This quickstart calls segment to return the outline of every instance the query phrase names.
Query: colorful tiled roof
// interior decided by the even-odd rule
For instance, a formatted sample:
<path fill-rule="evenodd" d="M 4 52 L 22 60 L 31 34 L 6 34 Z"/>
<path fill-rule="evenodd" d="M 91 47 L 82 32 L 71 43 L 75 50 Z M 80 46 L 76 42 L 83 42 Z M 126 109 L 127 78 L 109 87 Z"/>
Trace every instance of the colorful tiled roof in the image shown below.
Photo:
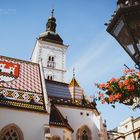
<path fill-rule="evenodd" d="M 81 87 L 80 86 L 76 79 L 74 78 L 72 78 L 71 83 L 70 81 L 69 87 L 75 87 L 73 86 L 77 87 Z"/>
<path fill-rule="evenodd" d="M 53 97 L 67 98 L 69 99 L 73 98 L 77 99 L 81 99 L 83 95 L 83 91 L 82 89 L 76 81 L 77 84 L 73 84 L 77 86 L 72 86 L 72 84 L 69 84 L 55 81 L 47 80 L 46 79 L 46 84 L 48 96 Z"/>
<path fill-rule="evenodd" d="M 16 59 L 3 56 L 0 56 L 0 105 L 5 106 L 13 107 L 17 107 L 27 109 L 42 111 L 45 111 L 44 104 L 43 94 L 42 87 L 41 79 L 40 74 L 40 69 L 38 64 L 26 61 Z"/>
<path fill-rule="evenodd" d="M 83 95 L 83 90 L 80 86 L 75 78 L 76 77 L 73 77 L 69 85 L 69 88 L 71 95 L 73 99 L 73 100 L 78 99 L 82 99 Z"/>
<path fill-rule="evenodd" d="M 47 92 L 49 97 L 58 97 L 63 98 L 61 97 L 65 98 L 69 98 L 67 99 L 71 98 L 71 94 L 68 86 L 70 86 L 66 83 L 58 82 L 56 81 L 46 80 L 46 84 Z"/>
<path fill-rule="evenodd" d="M 96 108 L 96 104 L 95 102 L 91 102 L 88 100 L 84 98 L 83 97 L 85 96 L 82 96 L 82 98 L 73 100 L 71 94 L 69 87 L 69 84 L 56 81 L 46 80 L 46 86 L 49 99 L 50 97 L 51 103 L 58 105 L 65 105 L 71 107 L 76 107 L 83 108 L 94 109 L 98 112 Z"/>
<path fill-rule="evenodd" d="M 49 124 L 55 126 L 59 126 L 67 128 L 71 131 L 73 132 L 73 130 L 71 126 L 69 124 L 67 119 L 65 119 L 58 109 L 53 103 L 51 106 L 50 120 Z"/>
<path fill-rule="evenodd" d="M 76 107 L 81 108 L 94 109 L 98 112 L 96 108 L 96 103 L 95 102 L 91 102 L 86 99 L 78 100 L 73 101 L 72 99 L 61 98 L 51 97 L 50 99 L 51 103 L 58 105 L 63 105 L 61 106 L 65 105 L 63 106 Z"/>

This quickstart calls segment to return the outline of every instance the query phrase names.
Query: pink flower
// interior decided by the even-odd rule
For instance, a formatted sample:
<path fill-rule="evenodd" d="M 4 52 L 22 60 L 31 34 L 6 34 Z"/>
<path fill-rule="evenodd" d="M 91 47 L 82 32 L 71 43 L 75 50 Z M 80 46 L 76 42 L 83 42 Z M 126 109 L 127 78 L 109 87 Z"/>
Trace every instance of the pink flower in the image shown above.
<path fill-rule="evenodd" d="M 115 82 L 119 81 L 118 80 L 118 78 L 112 78 L 110 81 L 110 83 Z"/>
<path fill-rule="evenodd" d="M 124 72 L 125 74 L 130 73 L 132 73 L 136 70 L 132 69 L 127 69 L 129 70 L 124 70 Z"/>
<path fill-rule="evenodd" d="M 109 101 L 111 104 L 114 100 L 114 97 L 115 96 L 111 95 L 109 97 Z"/>
<path fill-rule="evenodd" d="M 129 91 L 133 91 L 135 89 L 134 85 L 128 85 L 127 88 Z"/>
<path fill-rule="evenodd" d="M 122 95 L 121 93 L 118 93 L 114 95 L 115 99 L 120 99 Z"/>
<path fill-rule="evenodd" d="M 101 89 L 105 87 L 105 84 L 101 83 L 103 84 L 99 84 L 98 86 L 100 90 Z"/>
<path fill-rule="evenodd" d="M 101 99 L 101 103 L 104 104 L 106 104 L 104 103 L 106 102 L 104 98 L 102 101 Z"/>
<path fill-rule="evenodd" d="M 102 93 L 100 93 L 98 97 L 102 98 L 103 96 L 104 98 L 104 94 Z"/>
<path fill-rule="evenodd" d="M 140 79 L 140 70 L 137 74 Z"/>
<path fill-rule="evenodd" d="M 109 88 L 110 84 L 108 83 L 106 83 L 105 88 Z"/>
<path fill-rule="evenodd" d="M 120 82 L 119 84 L 119 88 L 122 88 L 124 86 L 123 82 Z"/>
<path fill-rule="evenodd" d="M 130 80 L 128 79 L 127 79 L 122 83 L 126 86 L 130 84 Z"/>

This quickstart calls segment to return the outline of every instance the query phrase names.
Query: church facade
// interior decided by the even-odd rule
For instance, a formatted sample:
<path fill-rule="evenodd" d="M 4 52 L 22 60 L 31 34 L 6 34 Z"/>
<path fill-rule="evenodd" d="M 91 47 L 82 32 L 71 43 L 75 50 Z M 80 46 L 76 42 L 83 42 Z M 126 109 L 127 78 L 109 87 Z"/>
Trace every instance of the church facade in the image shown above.
<path fill-rule="evenodd" d="M 66 53 L 68 46 L 64 44 L 62 39 L 56 31 L 56 20 L 52 12 L 51 18 L 50 16 L 46 25 L 46 30 L 44 33 L 40 34 L 37 40 L 31 57 L 31 61 L 20 60 L 16 58 L 12 58 L 5 56 L 0 56 L 0 140 L 107 140 L 107 136 L 105 124 L 103 122 L 101 116 L 96 107 L 96 103 L 88 98 L 84 93 L 83 89 L 81 88 L 74 75 L 70 83 L 65 83 L 64 78 L 66 71 Z"/>

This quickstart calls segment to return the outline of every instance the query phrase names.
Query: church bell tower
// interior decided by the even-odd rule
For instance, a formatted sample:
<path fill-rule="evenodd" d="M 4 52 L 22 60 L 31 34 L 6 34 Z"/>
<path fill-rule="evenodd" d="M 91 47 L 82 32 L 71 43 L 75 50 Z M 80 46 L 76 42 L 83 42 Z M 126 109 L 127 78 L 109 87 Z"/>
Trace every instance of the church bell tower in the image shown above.
<path fill-rule="evenodd" d="M 64 74 L 66 71 L 66 51 L 68 47 L 68 46 L 63 44 L 63 40 L 62 39 L 56 31 L 56 19 L 54 16 L 54 10 L 52 10 L 51 15 L 48 19 L 46 26 L 46 30 L 45 32 L 40 34 L 39 38 L 37 40 L 31 57 L 32 61 L 32 62 L 39 63 L 41 60 L 42 62 L 43 69 L 44 71 L 45 79 L 57 81 L 62 82 L 64 82 Z"/>

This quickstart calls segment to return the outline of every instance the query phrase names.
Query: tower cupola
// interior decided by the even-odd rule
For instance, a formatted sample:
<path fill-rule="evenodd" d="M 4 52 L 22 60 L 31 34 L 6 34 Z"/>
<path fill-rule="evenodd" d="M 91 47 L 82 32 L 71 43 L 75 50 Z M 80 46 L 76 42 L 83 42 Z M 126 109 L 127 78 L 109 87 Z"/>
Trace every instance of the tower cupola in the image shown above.
<path fill-rule="evenodd" d="M 47 23 L 46 24 L 46 31 L 45 32 L 40 34 L 39 39 L 40 40 L 46 41 L 54 43 L 63 45 L 63 41 L 61 37 L 60 37 L 58 33 L 56 33 L 56 26 L 57 26 L 56 22 L 56 18 L 54 16 L 54 9 L 52 9 L 51 15 L 48 19 Z"/>
<path fill-rule="evenodd" d="M 54 16 L 54 9 L 52 9 L 52 10 L 51 14 L 52 12 L 51 17 L 50 16 L 46 25 L 46 31 L 48 31 L 55 32 L 56 30 L 56 20 Z"/>

